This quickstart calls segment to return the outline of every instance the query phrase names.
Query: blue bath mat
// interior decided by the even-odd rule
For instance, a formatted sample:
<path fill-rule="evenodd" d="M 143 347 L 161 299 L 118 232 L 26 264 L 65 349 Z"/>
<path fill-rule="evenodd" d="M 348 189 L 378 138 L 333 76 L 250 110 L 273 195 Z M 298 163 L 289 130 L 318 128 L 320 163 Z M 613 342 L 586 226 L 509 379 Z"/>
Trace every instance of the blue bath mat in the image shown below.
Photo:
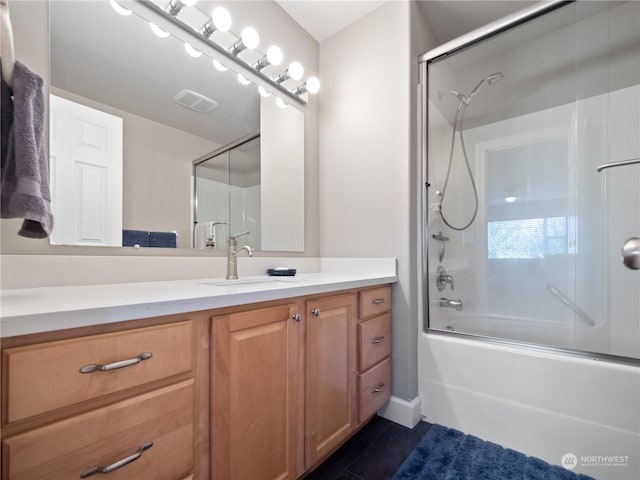
<path fill-rule="evenodd" d="M 498 445 L 434 423 L 413 451 L 400 467 L 393 480 L 508 480 L 512 479 L 525 480 L 595 480 L 591 477 L 574 473 L 559 466 L 554 466 L 534 457 L 530 457 L 510 449 L 506 449 Z"/>

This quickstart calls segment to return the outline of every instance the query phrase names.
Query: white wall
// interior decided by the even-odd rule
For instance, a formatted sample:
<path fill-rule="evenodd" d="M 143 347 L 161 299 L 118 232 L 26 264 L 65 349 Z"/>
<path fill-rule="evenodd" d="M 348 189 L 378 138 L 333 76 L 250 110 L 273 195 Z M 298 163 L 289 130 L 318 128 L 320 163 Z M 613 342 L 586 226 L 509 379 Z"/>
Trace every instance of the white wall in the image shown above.
<path fill-rule="evenodd" d="M 426 51 L 432 46 L 423 21 L 411 22 L 415 11 L 409 2 L 388 2 L 359 21 L 334 35 L 320 44 L 320 66 L 323 84 L 320 100 L 320 256 L 363 257 L 397 257 L 399 282 L 393 289 L 393 395 L 404 400 L 413 400 L 417 395 L 416 339 L 417 335 L 416 250 L 415 208 L 414 115 L 417 51 Z M 417 27 L 421 33 L 413 40 L 411 34 Z"/>

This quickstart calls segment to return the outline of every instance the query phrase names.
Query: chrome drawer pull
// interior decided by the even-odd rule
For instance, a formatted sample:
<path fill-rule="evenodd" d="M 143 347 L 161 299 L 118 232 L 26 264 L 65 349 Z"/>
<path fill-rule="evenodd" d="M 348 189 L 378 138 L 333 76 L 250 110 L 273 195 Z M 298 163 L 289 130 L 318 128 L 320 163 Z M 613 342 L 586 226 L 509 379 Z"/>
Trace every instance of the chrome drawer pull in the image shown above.
<path fill-rule="evenodd" d="M 297 322 L 300 322 L 301 320 L 301 315 L 298 313 L 292 315 L 292 319 Z"/>
<path fill-rule="evenodd" d="M 381 304 L 385 302 L 385 299 L 383 298 L 377 298 L 372 301 L 373 304 Z"/>
<path fill-rule="evenodd" d="M 311 312 L 314 316 L 319 317 L 320 315 L 320 309 L 316 309 L 318 308 L 311 310 Z"/>
<path fill-rule="evenodd" d="M 379 337 L 375 337 L 372 341 L 372 344 L 378 344 L 383 342 L 385 337 L 383 336 L 377 336 Z"/>
<path fill-rule="evenodd" d="M 371 393 L 376 394 L 374 393 L 379 393 L 383 390 L 385 385 L 384 383 L 379 383 L 381 384 L 377 387 L 373 389 Z"/>
<path fill-rule="evenodd" d="M 144 444 L 139 447 L 135 453 L 122 459 L 117 461 L 112 464 L 105 467 L 94 467 L 83 472 L 80 476 L 80 478 L 86 478 L 91 476 L 97 473 L 102 474 L 106 474 L 118 469 L 138 459 L 142 456 L 144 452 L 153 446 L 153 442 L 149 442 Z"/>
<path fill-rule="evenodd" d="M 90 373 L 97 371 L 109 371 L 135 365 L 139 363 L 152 357 L 152 353 L 150 352 L 141 353 L 141 354 L 134 358 L 111 363 L 104 365 L 96 364 L 92 364 L 86 365 L 80 368 L 79 372 L 83 374 Z"/>

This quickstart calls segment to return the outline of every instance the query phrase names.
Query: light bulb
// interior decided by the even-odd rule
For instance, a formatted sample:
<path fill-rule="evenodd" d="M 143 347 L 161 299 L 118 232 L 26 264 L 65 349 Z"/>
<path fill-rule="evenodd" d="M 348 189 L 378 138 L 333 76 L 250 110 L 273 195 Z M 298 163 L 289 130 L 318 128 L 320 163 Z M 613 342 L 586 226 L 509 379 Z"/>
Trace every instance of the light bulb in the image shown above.
<path fill-rule="evenodd" d="M 218 71 L 223 72 L 229 69 L 228 68 L 228 67 L 224 65 L 216 59 L 213 59 L 212 61 L 213 65 Z"/>
<path fill-rule="evenodd" d="M 150 23 L 150 27 L 154 34 L 161 38 L 165 38 L 169 36 L 169 32 L 163 30 L 156 25 L 152 23 Z"/>
<path fill-rule="evenodd" d="M 276 102 L 279 108 L 285 108 L 289 105 L 279 97 L 276 98 Z"/>
<path fill-rule="evenodd" d="M 283 52 L 279 47 L 275 46 L 270 46 L 267 51 L 266 56 L 269 63 L 271 65 L 277 66 L 281 64 L 283 60 Z"/>
<path fill-rule="evenodd" d="M 125 8 L 120 5 L 114 0 L 110 0 L 110 4 L 115 11 L 119 14 L 125 16 L 131 15 L 132 11 L 130 10 Z"/>
<path fill-rule="evenodd" d="M 318 78 L 313 76 L 308 78 L 305 85 L 308 92 L 312 94 L 316 94 L 319 91 L 320 87 L 320 82 Z"/>
<path fill-rule="evenodd" d="M 259 86 L 258 89 L 258 91 L 261 96 L 266 98 L 267 97 L 271 96 L 271 93 L 269 92 L 261 86 Z"/>
<path fill-rule="evenodd" d="M 516 202 L 517 198 L 516 196 L 507 196 L 505 197 L 504 198 L 505 202 L 510 203 Z"/>
<path fill-rule="evenodd" d="M 242 74 L 238 73 L 237 76 L 238 81 L 243 85 L 248 85 L 252 82 L 251 81 L 245 78 Z"/>
<path fill-rule="evenodd" d="M 251 49 L 255 49 L 259 44 L 259 36 L 257 32 L 254 28 L 250 27 L 245 27 L 242 31 L 241 36 L 242 42 L 245 46 L 247 48 Z"/>
<path fill-rule="evenodd" d="M 186 43 L 185 44 L 185 49 L 188 54 L 193 57 L 196 58 L 200 57 L 202 54 L 203 53 L 199 51 L 192 47 L 190 44 Z"/>
<path fill-rule="evenodd" d="M 228 31 L 231 27 L 232 23 L 232 19 L 230 14 L 225 8 L 221 7 L 217 7 L 212 10 L 211 19 L 216 29 L 224 32 Z"/>
<path fill-rule="evenodd" d="M 297 81 L 301 79 L 302 78 L 304 74 L 304 70 L 302 65 L 301 64 L 297 62 L 292 62 L 294 63 L 291 63 L 288 69 L 288 76 L 292 79 Z"/>

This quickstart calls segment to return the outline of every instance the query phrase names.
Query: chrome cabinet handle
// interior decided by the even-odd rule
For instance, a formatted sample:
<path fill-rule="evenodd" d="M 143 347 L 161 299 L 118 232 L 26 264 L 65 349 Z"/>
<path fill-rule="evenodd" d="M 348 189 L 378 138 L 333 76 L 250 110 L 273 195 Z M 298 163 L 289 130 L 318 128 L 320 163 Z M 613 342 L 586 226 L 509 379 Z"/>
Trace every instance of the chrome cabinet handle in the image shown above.
<path fill-rule="evenodd" d="M 296 322 L 300 322 L 301 320 L 301 315 L 299 313 L 295 313 L 297 314 L 292 315 L 292 319 L 296 321 Z"/>
<path fill-rule="evenodd" d="M 374 344 L 378 344 L 383 342 L 385 337 L 383 336 L 378 336 L 373 339 L 371 343 Z"/>
<path fill-rule="evenodd" d="M 320 309 L 316 309 L 318 308 L 311 310 L 311 312 L 314 316 L 319 317 L 320 315 Z"/>
<path fill-rule="evenodd" d="M 634 270 L 640 270 L 640 237 L 631 237 L 625 241 L 622 249 L 623 263 L 627 268 Z"/>
<path fill-rule="evenodd" d="M 150 352 L 141 353 L 141 354 L 134 358 L 115 362 L 108 364 L 103 365 L 99 364 L 89 364 L 84 366 L 80 368 L 79 372 L 83 374 L 96 372 L 97 371 L 109 371 L 127 367 L 135 365 L 139 363 L 152 357 L 152 353 Z"/>
<path fill-rule="evenodd" d="M 106 474 L 125 466 L 140 458 L 144 452 L 153 446 L 153 442 L 149 442 L 140 446 L 135 453 L 122 459 L 117 461 L 112 464 L 105 467 L 98 467 L 100 466 L 93 467 L 83 472 L 80 476 L 80 478 L 87 478 L 97 473 L 102 474 Z"/>
<path fill-rule="evenodd" d="M 372 301 L 373 304 L 381 304 L 385 302 L 385 299 L 383 298 L 377 298 Z"/>
<path fill-rule="evenodd" d="M 381 393 L 379 392 L 383 391 L 385 384 L 383 383 L 381 383 L 377 386 L 379 387 L 374 388 L 371 393 L 375 394 L 376 393 Z"/>

